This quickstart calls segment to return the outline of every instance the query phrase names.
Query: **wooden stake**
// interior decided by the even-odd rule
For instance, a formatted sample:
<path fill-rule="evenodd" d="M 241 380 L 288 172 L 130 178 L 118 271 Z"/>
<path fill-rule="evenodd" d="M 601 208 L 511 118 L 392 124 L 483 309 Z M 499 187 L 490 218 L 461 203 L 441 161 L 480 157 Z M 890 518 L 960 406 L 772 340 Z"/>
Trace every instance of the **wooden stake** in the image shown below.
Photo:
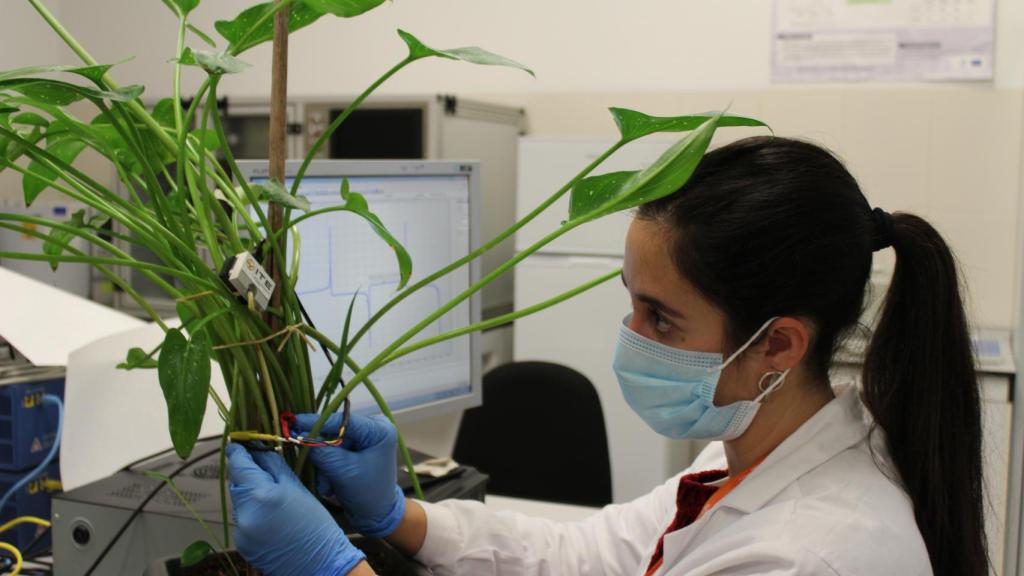
<path fill-rule="evenodd" d="M 269 135 L 270 144 L 269 148 L 270 176 L 283 184 L 286 182 L 285 177 L 287 112 L 288 28 L 290 6 L 286 7 L 275 14 L 274 25 L 272 64 L 271 104 Z M 269 203 L 269 223 L 277 242 L 276 254 L 284 256 L 287 244 L 287 236 L 275 234 L 283 227 L 283 210 L 280 205 Z M 271 306 L 281 308 L 281 272 L 285 265 L 284 261 L 278 261 L 274 258 L 275 250 L 270 250 L 268 258 L 268 270 L 277 287 L 272 296 Z M 279 328 L 279 320 L 275 317 L 271 317 L 271 327 Z M 275 0 L 277 4 L 283 0 Z"/>

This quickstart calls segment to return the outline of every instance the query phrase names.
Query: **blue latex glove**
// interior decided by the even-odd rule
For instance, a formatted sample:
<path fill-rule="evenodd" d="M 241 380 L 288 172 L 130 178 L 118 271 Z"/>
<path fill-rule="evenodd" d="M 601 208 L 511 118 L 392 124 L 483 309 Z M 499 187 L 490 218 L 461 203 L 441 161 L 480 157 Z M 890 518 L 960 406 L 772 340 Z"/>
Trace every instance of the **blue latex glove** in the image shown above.
<path fill-rule="evenodd" d="M 352 414 L 342 446 L 312 448 L 309 454 L 318 472 L 318 488 L 323 496 L 334 496 L 342 506 L 346 517 L 354 529 L 365 536 L 383 538 L 394 532 L 405 514 L 405 497 L 397 482 L 397 432 L 390 422 L 382 418 L 373 418 Z M 298 414 L 295 429 L 300 434 L 308 434 L 318 418 L 318 414 Z M 342 419 L 341 414 L 333 414 L 328 419 L 320 435 L 325 438 L 336 438 Z"/>
<path fill-rule="evenodd" d="M 366 558 L 363 552 L 354 547 L 328 512 L 301 483 L 279 453 L 268 451 L 251 453 L 238 444 L 229 444 L 228 449 L 228 467 L 230 478 L 230 492 L 235 522 L 234 538 L 239 553 L 250 563 L 269 576 L 339 576 L 347 574 Z"/>

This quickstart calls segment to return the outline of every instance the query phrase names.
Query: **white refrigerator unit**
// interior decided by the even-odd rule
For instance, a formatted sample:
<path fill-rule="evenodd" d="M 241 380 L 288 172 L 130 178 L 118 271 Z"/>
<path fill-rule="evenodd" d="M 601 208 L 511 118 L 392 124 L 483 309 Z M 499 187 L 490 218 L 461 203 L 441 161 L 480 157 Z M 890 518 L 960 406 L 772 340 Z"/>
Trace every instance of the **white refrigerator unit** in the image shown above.
<path fill-rule="evenodd" d="M 514 336 L 514 356 L 517 361 L 541 360 L 564 364 L 582 373 L 595 385 L 603 408 L 611 460 L 613 501 L 625 502 L 646 493 L 688 465 L 701 446 L 694 442 L 670 440 L 652 431 L 624 402 L 611 366 L 619 325 L 630 309 L 628 294 L 620 282 L 613 280 L 553 308 L 516 321 Z M 550 244 L 518 265 L 515 278 L 515 306 L 517 310 L 541 301 L 621 267 L 625 234 L 631 217 L 627 212 L 581 226 Z M 519 140 L 516 213 L 520 218 L 569 181 L 574 175 L 612 145 L 613 139 L 568 137 L 524 137 Z M 671 139 L 648 139 L 630 144 L 606 162 L 596 173 L 644 168 L 651 163 L 675 140 Z M 568 194 L 516 236 L 516 249 L 521 251 L 558 227 L 568 214 Z"/>

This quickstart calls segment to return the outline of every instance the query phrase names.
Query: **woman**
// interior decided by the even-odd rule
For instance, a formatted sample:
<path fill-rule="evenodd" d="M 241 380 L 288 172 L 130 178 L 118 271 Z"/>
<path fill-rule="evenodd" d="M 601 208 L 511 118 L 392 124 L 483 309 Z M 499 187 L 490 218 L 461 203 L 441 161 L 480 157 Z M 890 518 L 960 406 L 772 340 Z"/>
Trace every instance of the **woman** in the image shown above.
<path fill-rule="evenodd" d="M 627 403 L 658 432 L 671 437 L 716 439 L 690 469 L 631 503 L 609 506 L 583 523 L 564 524 L 493 512 L 476 502 L 421 503 L 405 499 L 394 484 L 395 431 L 377 419 L 354 420 L 344 447 L 311 451 L 323 484 L 341 501 L 355 530 L 384 538 L 441 574 L 572 574 L 681 575 L 742 574 L 983 575 L 989 572 L 983 525 L 979 399 L 969 338 L 953 255 L 936 231 L 918 216 L 872 210 L 851 175 L 833 155 L 813 145 L 780 137 L 746 138 L 707 154 L 689 182 L 679 192 L 640 208 L 627 236 L 623 275 L 634 309 L 622 326 L 613 365 Z M 355 574 L 373 573 L 327 514 L 273 453 L 252 454 L 232 445 L 230 463 L 238 549 L 270 574 Z M 835 351 L 861 314 L 873 252 L 890 247 L 897 253 L 893 278 L 865 359 L 862 389 L 830 385 L 828 373 Z"/>

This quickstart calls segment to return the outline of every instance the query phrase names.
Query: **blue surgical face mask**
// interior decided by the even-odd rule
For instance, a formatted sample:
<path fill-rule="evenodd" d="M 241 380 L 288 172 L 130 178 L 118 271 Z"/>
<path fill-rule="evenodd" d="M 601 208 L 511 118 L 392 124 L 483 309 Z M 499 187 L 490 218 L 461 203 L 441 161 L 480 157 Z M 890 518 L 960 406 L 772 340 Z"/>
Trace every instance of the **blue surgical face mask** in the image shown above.
<path fill-rule="evenodd" d="M 789 371 L 766 373 L 759 383 L 760 394 L 753 400 L 735 402 L 725 406 L 715 406 L 714 401 L 716 388 L 721 372 L 753 343 L 777 318 L 770 319 L 742 346 L 724 362 L 722 354 L 695 352 L 674 348 L 646 338 L 628 328 L 629 315 L 622 324 L 613 364 L 625 400 L 638 415 L 659 434 L 677 439 L 731 440 L 743 434 L 751 423 L 765 397 L 782 385 Z"/>

